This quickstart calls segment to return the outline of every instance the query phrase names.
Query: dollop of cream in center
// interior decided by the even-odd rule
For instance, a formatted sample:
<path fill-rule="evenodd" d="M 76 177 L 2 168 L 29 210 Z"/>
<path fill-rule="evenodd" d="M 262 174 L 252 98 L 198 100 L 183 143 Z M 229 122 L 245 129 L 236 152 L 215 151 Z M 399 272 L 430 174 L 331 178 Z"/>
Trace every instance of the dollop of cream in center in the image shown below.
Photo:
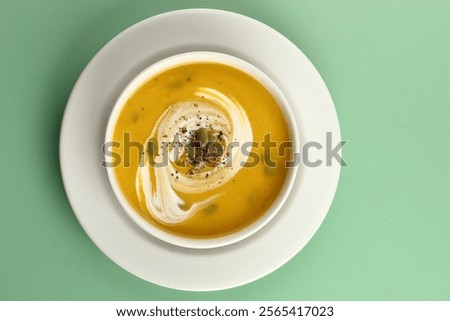
<path fill-rule="evenodd" d="M 216 190 L 235 176 L 249 157 L 241 152 L 239 147 L 233 146 L 232 142 L 242 143 L 252 141 L 253 137 L 251 127 L 247 116 L 241 105 L 236 101 L 214 90 L 204 87 L 197 95 L 199 99 L 183 100 L 172 105 L 161 115 L 146 142 L 145 149 L 136 177 L 135 187 L 141 206 L 145 206 L 152 215 L 161 222 L 169 224 L 175 224 L 184 222 L 197 212 L 211 205 L 221 195 Z M 186 158 L 186 144 L 198 128 L 206 128 L 211 132 L 220 134 L 220 144 L 225 147 L 221 162 L 212 167 L 202 165 L 190 168 L 191 165 L 180 167 L 180 159 Z M 199 201 L 189 202 L 185 197 L 190 194 L 198 194 Z"/>

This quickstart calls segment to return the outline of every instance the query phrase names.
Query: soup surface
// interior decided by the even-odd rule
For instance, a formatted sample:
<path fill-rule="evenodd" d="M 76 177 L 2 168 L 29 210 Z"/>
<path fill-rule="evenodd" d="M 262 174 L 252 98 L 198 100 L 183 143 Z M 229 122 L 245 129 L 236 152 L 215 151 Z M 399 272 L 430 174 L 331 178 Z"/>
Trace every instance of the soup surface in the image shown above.
<path fill-rule="evenodd" d="M 150 223 L 170 233 L 191 238 L 212 238 L 230 234 L 252 223 L 267 211 L 279 194 L 287 174 L 286 161 L 292 160 L 292 148 L 283 148 L 284 153 L 278 148 L 282 142 L 290 141 L 287 125 L 279 106 L 267 89 L 251 76 L 233 67 L 224 64 L 208 62 L 196 62 L 179 65 L 163 71 L 148 80 L 130 96 L 119 115 L 113 133 L 114 147 L 112 151 L 117 157 L 114 172 L 118 183 L 125 197 L 133 208 Z M 277 147 L 268 148 L 263 143 L 268 137 Z"/>

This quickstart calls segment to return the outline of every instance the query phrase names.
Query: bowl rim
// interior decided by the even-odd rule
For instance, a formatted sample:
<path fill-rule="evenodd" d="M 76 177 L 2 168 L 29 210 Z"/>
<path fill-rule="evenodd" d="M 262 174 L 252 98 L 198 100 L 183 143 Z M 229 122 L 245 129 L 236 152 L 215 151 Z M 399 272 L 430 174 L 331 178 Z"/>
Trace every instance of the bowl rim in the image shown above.
<path fill-rule="evenodd" d="M 240 58 L 224 53 L 212 51 L 190 51 L 164 58 L 150 65 L 136 75 L 124 88 L 115 102 L 107 122 L 104 143 L 112 142 L 114 129 L 118 118 L 126 102 L 130 96 L 152 77 L 167 70 L 184 64 L 206 62 L 225 64 L 244 72 L 262 84 L 271 94 L 277 102 L 285 119 L 291 141 L 293 145 L 293 155 L 299 154 L 300 146 L 299 132 L 291 106 L 282 91 L 270 77 L 254 65 Z M 289 168 L 282 187 L 278 195 L 266 212 L 253 222 L 232 233 L 212 238 L 189 238 L 170 233 L 159 228 L 141 216 L 129 203 L 118 183 L 112 166 L 105 167 L 110 185 L 115 196 L 126 213 L 138 226 L 151 235 L 165 242 L 185 248 L 196 249 L 208 249 L 221 247 L 233 244 L 252 236 L 264 227 L 278 214 L 289 195 L 294 184 L 299 165 Z M 111 162 L 112 158 L 103 151 L 105 165 Z"/>

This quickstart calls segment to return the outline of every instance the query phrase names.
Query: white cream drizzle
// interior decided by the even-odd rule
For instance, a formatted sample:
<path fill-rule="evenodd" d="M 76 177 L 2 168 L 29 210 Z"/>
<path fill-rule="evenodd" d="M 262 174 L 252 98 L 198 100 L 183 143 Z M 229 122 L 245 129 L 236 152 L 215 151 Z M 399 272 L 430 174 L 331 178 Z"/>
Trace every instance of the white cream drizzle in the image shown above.
<path fill-rule="evenodd" d="M 154 164 L 163 164 L 164 154 L 161 149 L 161 143 L 174 142 L 174 138 L 178 133 L 180 142 L 186 139 L 190 132 L 194 131 L 200 127 L 208 128 L 212 127 L 213 131 L 223 133 L 222 137 L 226 147 L 233 141 L 240 143 L 253 141 L 251 126 L 245 112 L 239 103 L 212 89 L 203 88 L 196 94 L 199 98 L 195 100 L 181 101 L 169 107 L 158 120 L 150 136 L 146 141 L 144 156 L 137 172 L 135 186 L 140 203 L 145 206 L 152 215 L 163 223 L 172 224 L 180 223 L 185 221 L 198 211 L 212 204 L 219 195 L 214 190 L 234 177 L 241 167 L 241 162 L 247 162 L 247 157 L 240 152 L 240 148 L 227 149 L 230 153 L 227 164 L 216 167 L 206 167 L 200 171 L 190 175 L 186 174 L 181 171 L 175 172 L 177 168 L 175 164 L 177 156 L 173 147 L 168 147 L 167 166 L 150 165 L 147 147 L 150 140 L 155 142 L 155 147 Z M 183 198 L 183 194 L 201 194 L 205 196 L 201 201 L 190 204 Z M 180 135 L 180 128 L 185 128 L 187 132 Z M 180 148 L 181 153 L 184 148 Z"/>

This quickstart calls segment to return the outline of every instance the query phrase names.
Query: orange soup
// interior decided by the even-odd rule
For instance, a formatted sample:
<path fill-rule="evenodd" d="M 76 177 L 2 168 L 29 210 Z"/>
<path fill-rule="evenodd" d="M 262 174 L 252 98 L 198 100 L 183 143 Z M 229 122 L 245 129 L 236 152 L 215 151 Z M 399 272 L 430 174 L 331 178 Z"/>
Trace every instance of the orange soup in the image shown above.
<path fill-rule="evenodd" d="M 280 106 L 268 90 L 254 78 L 241 70 L 221 63 L 205 62 L 194 62 L 175 66 L 161 72 L 149 79 L 133 93 L 121 110 L 113 131 L 113 140 L 117 143 L 114 152 L 121 155 L 121 162 L 114 169 L 114 174 L 125 197 L 133 208 L 150 223 L 167 232 L 189 238 L 212 238 L 228 235 L 253 223 L 267 211 L 279 194 L 287 175 L 286 161 L 292 159 L 292 150 L 288 149 L 282 154 L 277 148 L 267 149 L 262 144 L 267 137 L 278 146 L 283 142 L 290 141 L 288 128 Z"/>

